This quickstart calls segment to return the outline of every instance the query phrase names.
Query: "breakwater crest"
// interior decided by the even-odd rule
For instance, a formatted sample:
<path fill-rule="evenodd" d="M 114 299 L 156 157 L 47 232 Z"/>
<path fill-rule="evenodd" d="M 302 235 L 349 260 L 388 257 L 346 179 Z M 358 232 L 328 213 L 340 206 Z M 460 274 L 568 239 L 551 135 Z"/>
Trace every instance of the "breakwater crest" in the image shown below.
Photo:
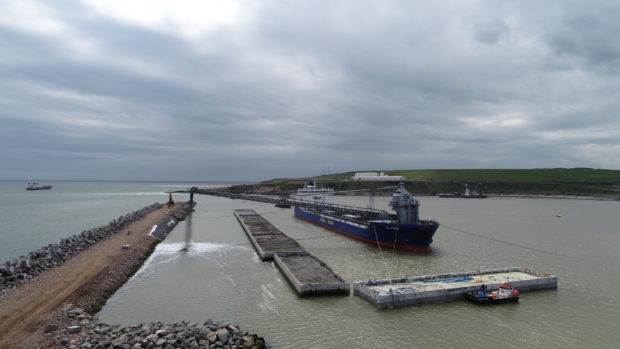
<path fill-rule="evenodd" d="M 162 204 L 156 202 L 148 206 L 125 215 L 121 216 L 107 224 L 96 228 L 85 230 L 80 233 L 61 240 L 56 243 L 47 245 L 27 254 L 27 255 L 14 258 L 0 265 L 0 292 L 12 287 L 19 285 L 49 269 L 62 265 L 72 257 L 77 254 L 100 241 L 104 240 L 123 229 L 133 222 L 143 218 L 148 214 L 161 208 Z"/>

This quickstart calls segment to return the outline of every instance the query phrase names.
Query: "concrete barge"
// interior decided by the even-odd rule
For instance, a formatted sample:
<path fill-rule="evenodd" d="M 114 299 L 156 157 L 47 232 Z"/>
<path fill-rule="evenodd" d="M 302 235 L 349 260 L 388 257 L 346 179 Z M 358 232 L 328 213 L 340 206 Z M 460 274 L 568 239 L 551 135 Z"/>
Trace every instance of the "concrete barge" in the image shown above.
<path fill-rule="evenodd" d="M 237 209 L 233 212 L 250 240 L 263 261 L 273 261 L 275 252 L 284 255 L 294 253 L 307 253 L 305 249 L 295 240 L 289 237 L 283 233 L 264 218 L 253 210 L 249 209 Z"/>
<path fill-rule="evenodd" d="M 350 284 L 346 282 L 326 264 L 306 251 L 299 243 L 286 235 L 253 210 L 245 209 L 236 209 L 234 213 L 260 257 L 264 261 L 273 261 L 286 277 L 298 294 L 302 296 L 318 294 L 339 294 L 348 295 L 350 291 Z"/>
<path fill-rule="evenodd" d="M 500 283 L 509 282 L 520 292 L 553 289 L 557 288 L 557 276 L 536 272 L 523 268 L 512 267 L 508 268 L 433 275 L 420 276 L 388 280 L 372 280 L 354 283 L 353 288 L 354 295 L 361 297 L 376 305 L 380 309 L 396 308 L 406 306 L 445 302 L 462 299 L 464 293 L 476 290 L 483 284 L 487 285 L 488 290 L 498 289 Z"/>

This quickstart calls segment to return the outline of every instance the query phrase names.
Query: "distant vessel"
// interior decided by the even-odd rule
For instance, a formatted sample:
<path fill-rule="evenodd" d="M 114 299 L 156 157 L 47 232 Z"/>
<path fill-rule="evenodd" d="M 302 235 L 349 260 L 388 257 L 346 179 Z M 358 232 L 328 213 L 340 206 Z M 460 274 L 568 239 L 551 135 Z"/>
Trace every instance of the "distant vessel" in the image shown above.
<path fill-rule="evenodd" d="M 275 207 L 284 208 L 291 208 L 291 207 L 290 203 L 289 203 L 287 198 L 282 198 L 276 202 Z"/>
<path fill-rule="evenodd" d="M 305 183 L 304 187 L 297 189 L 297 195 L 298 199 L 305 201 L 325 201 L 326 197 L 334 193 L 334 189 L 325 187 L 317 187 L 316 182 L 317 181 L 313 181 L 312 185 L 307 182 Z"/>
<path fill-rule="evenodd" d="M 490 293 L 486 293 L 486 285 L 483 284 L 477 291 L 468 292 L 464 294 L 465 298 L 475 303 L 482 304 L 493 304 L 502 303 L 515 302 L 519 301 L 520 296 L 518 291 L 514 288 L 512 284 L 507 283 L 503 283 L 499 285 L 499 289 Z"/>
<path fill-rule="evenodd" d="M 478 190 L 478 186 L 476 186 L 476 190 L 472 191 L 469 189 L 468 184 L 465 184 L 465 192 L 463 193 L 455 192 L 451 194 L 440 194 L 439 197 L 444 198 L 487 198 L 487 196 L 483 194 Z"/>
<path fill-rule="evenodd" d="M 49 185 L 43 185 L 43 186 L 36 182 L 29 182 L 26 187 L 26 190 L 49 190 L 53 187 Z"/>
<path fill-rule="evenodd" d="M 366 243 L 387 247 L 423 253 L 429 253 L 433 237 L 440 224 L 431 220 L 421 220 L 418 215 L 419 203 L 405 188 L 402 182 L 393 195 L 390 205 L 397 213 L 391 214 L 385 211 L 373 209 L 315 202 L 311 203 L 301 201 L 295 205 L 294 212 L 296 217 L 330 230 L 337 232 Z"/>

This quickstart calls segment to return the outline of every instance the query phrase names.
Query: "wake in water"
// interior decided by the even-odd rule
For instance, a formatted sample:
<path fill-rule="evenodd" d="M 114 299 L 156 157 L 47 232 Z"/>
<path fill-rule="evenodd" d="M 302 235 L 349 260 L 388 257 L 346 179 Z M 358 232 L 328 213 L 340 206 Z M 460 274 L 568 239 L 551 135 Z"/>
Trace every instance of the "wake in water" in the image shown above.
<path fill-rule="evenodd" d="M 182 252 L 186 252 L 192 254 L 201 254 L 219 251 L 229 250 L 239 246 L 234 244 L 213 243 L 203 242 L 193 242 L 160 243 L 155 249 L 154 253 L 159 254 L 179 254 Z"/>
<path fill-rule="evenodd" d="M 180 258 L 190 258 L 197 257 L 211 259 L 217 264 L 219 255 L 237 250 L 244 250 L 249 249 L 249 246 L 234 244 L 199 242 L 191 242 L 188 244 L 184 242 L 176 242 L 172 243 L 159 243 L 152 254 L 138 271 L 127 283 L 127 287 L 130 287 L 141 280 L 158 274 L 159 267 L 171 263 Z"/>

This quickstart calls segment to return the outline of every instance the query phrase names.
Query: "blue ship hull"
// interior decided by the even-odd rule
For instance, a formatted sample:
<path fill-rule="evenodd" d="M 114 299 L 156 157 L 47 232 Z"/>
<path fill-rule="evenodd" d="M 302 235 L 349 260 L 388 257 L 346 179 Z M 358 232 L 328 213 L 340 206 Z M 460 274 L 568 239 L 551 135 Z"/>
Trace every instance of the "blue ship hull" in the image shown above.
<path fill-rule="evenodd" d="M 295 206 L 295 215 L 296 217 L 330 230 L 370 244 L 422 253 L 426 253 L 430 252 L 430 246 L 433 237 L 440 224 L 433 221 L 421 221 L 417 224 L 401 224 L 390 221 L 374 221 L 364 222 L 349 220 L 345 218 L 324 213 L 297 206 Z"/>

